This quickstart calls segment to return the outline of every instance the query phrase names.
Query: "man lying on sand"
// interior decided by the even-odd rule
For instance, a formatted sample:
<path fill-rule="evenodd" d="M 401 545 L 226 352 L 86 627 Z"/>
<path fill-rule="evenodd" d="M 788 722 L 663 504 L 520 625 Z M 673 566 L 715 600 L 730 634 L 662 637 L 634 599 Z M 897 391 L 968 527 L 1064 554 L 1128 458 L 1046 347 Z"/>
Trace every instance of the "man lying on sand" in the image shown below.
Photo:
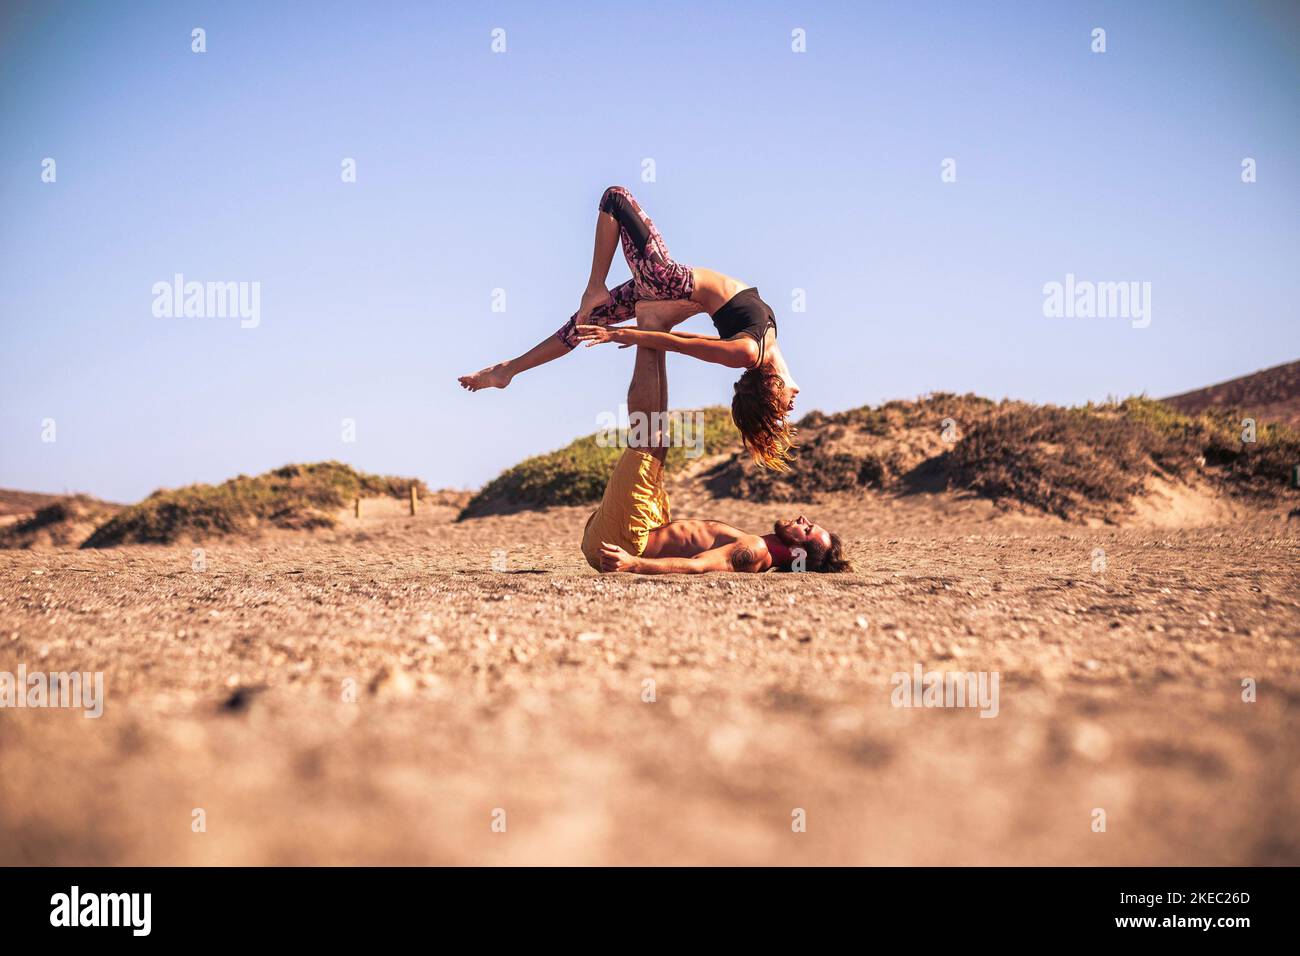
<path fill-rule="evenodd" d="M 634 370 L 627 401 L 629 417 L 640 414 L 650 425 L 645 432 L 646 448 L 627 447 L 610 478 L 601 503 L 588 520 L 582 542 L 582 552 L 592 567 L 602 572 L 673 573 L 790 571 L 840 572 L 850 570 L 840 538 L 801 515 L 775 523 L 771 534 L 750 534 L 719 521 L 699 519 L 670 520 L 668 496 L 663 485 L 663 466 L 668 446 L 666 360 L 664 352 L 637 345 Z M 654 331 L 667 331 L 700 308 L 692 303 L 637 303 L 637 327 Z"/>

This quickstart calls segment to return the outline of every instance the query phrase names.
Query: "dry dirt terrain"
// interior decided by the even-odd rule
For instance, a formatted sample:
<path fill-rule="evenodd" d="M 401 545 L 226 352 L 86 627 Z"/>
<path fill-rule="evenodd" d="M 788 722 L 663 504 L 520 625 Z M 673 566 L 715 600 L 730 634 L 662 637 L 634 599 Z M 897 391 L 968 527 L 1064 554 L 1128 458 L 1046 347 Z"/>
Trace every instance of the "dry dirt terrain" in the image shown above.
<path fill-rule="evenodd" d="M 848 497 L 805 509 L 852 539 L 857 574 L 601 578 L 585 566 L 575 545 L 588 508 L 569 508 L 452 523 L 453 509 L 428 509 L 410 519 L 391 501 L 328 532 L 209 543 L 197 571 L 191 546 L 0 552 L 0 671 L 104 671 L 107 703 L 99 720 L 65 709 L 0 709 L 0 864 L 1300 864 L 1300 600 L 1297 522 L 1276 508 L 1193 528 L 1092 526 L 998 514 L 985 502 L 919 495 Z M 891 674 L 924 669 L 999 673 L 997 717 L 968 708 L 893 708 Z M 708 501 L 686 493 L 673 502 L 678 514 L 706 513 L 761 531 L 789 507 Z M 1244 679 L 1256 682 L 1257 701 L 1243 702 Z"/>

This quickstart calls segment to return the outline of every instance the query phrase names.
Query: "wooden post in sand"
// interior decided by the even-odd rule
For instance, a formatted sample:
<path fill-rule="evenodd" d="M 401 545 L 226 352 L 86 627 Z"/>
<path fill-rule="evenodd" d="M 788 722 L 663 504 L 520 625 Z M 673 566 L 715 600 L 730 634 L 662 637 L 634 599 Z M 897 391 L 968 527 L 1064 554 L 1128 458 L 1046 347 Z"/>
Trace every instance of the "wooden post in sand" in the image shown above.
<path fill-rule="evenodd" d="M 417 489 L 414 481 L 410 486 L 409 490 L 410 504 L 410 513 L 412 516 L 416 516 L 417 506 Z"/>
<path fill-rule="evenodd" d="M 357 496 L 354 501 L 354 514 L 357 519 L 360 519 L 361 515 L 361 500 L 360 496 Z"/>

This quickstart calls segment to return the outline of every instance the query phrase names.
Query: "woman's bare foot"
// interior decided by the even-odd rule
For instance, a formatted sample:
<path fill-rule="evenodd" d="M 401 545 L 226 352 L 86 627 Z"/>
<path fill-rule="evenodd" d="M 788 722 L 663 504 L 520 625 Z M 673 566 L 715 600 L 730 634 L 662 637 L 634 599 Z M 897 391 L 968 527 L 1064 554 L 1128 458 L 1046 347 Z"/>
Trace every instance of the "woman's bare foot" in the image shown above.
<path fill-rule="evenodd" d="M 504 364 L 498 364 L 484 369 L 471 375 L 460 376 L 458 380 L 463 387 L 472 392 L 485 388 L 504 388 L 509 385 L 513 377 Z"/>
<path fill-rule="evenodd" d="M 650 330 L 670 331 L 678 324 L 695 315 L 705 311 L 702 305 L 688 299 L 686 300 L 639 300 L 634 305 L 636 323 L 639 328 Z"/>
<path fill-rule="evenodd" d="M 586 324 L 591 313 L 594 309 L 609 303 L 610 299 L 610 293 L 604 285 L 588 286 L 581 297 L 580 304 L 577 314 L 579 324 Z"/>

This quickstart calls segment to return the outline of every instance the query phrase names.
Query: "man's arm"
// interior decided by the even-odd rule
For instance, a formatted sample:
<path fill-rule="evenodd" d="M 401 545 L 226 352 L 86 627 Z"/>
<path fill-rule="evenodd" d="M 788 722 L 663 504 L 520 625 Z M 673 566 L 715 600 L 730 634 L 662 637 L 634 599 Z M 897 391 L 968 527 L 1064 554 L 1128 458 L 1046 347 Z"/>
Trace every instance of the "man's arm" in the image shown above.
<path fill-rule="evenodd" d="M 649 558 L 632 556 L 618 546 L 606 542 L 602 544 L 601 559 L 601 572 L 619 571 L 643 574 L 663 574 L 674 573 L 689 574 L 715 572 L 760 572 L 770 567 L 770 560 L 760 538 L 757 547 L 741 540 L 688 557 Z"/>

